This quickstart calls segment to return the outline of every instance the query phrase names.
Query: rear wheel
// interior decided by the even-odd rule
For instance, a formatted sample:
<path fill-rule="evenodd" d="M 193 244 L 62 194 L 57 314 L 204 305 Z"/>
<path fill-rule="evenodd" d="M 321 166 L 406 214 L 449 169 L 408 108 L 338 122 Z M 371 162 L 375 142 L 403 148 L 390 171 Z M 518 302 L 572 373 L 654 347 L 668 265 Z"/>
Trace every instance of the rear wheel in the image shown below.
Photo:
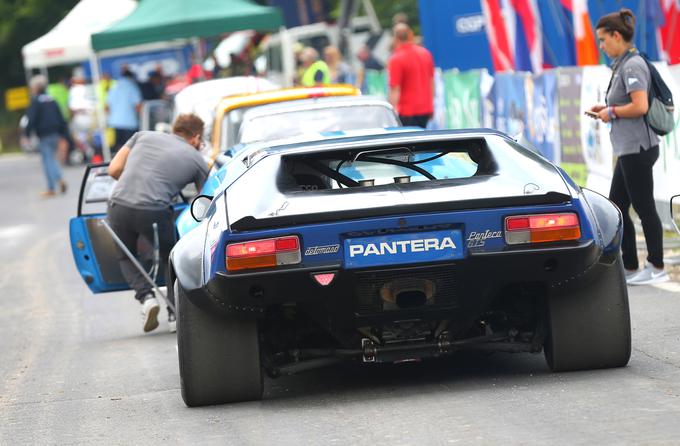
<path fill-rule="evenodd" d="M 175 293 L 177 305 L 177 330 L 181 391 L 184 402 L 191 407 L 261 399 L 263 389 L 263 381 L 260 364 L 258 330 L 256 319 L 239 316 L 220 316 L 209 313 L 190 301 L 179 283 L 175 280 Z"/>
<path fill-rule="evenodd" d="M 629 361 L 631 349 L 631 333 L 628 296 L 621 257 L 591 282 L 577 290 L 559 291 L 548 298 L 548 322 L 549 332 L 544 345 L 545 356 L 550 369 L 556 372 L 563 371 L 619 367 L 625 366 Z"/>

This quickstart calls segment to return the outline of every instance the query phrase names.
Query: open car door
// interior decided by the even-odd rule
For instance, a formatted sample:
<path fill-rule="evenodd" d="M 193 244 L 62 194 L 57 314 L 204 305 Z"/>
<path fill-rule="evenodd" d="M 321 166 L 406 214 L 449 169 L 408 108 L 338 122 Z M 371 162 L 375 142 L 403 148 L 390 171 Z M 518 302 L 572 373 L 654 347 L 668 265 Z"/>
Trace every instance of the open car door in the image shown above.
<path fill-rule="evenodd" d="M 118 251 L 115 242 L 102 222 L 106 219 L 107 203 L 117 181 L 108 175 L 108 163 L 87 166 L 81 186 L 78 205 L 77 216 L 71 219 L 69 223 L 70 241 L 76 267 L 85 282 L 93 293 L 100 293 L 130 289 L 120 270 L 118 262 Z M 137 249 L 139 262 L 149 271 L 153 262 L 153 243 L 140 236 Z M 175 216 L 188 205 L 184 202 L 179 202 L 174 205 Z M 158 277 L 156 281 L 159 286 L 164 285 L 164 277 Z"/>

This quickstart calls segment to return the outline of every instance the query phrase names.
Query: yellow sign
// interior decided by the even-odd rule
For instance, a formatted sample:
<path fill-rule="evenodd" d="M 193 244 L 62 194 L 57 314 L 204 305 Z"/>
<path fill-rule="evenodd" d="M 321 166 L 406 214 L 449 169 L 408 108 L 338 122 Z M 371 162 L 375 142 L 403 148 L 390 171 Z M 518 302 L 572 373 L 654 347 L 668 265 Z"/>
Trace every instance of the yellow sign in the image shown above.
<path fill-rule="evenodd" d="M 5 95 L 5 99 L 6 109 L 9 111 L 13 111 L 20 110 L 28 108 L 30 101 L 29 89 L 26 87 L 17 87 L 15 88 L 11 88 L 6 90 Z"/>

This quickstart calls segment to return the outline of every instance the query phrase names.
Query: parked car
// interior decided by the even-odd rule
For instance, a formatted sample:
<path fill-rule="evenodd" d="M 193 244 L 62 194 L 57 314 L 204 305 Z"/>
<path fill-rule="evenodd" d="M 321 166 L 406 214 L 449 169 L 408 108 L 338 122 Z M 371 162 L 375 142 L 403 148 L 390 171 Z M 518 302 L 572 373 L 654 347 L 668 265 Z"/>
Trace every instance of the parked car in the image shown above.
<path fill-rule="evenodd" d="M 262 92 L 277 89 L 278 85 L 265 79 L 253 76 L 237 76 L 233 77 L 210 80 L 191 84 L 172 97 L 172 101 L 167 99 L 144 101 L 142 106 L 140 128 L 142 130 L 152 130 L 169 129 L 172 122 L 180 113 L 193 113 L 199 115 L 206 125 L 205 141 L 210 141 L 216 106 L 224 97 Z"/>
<path fill-rule="evenodd" d="M 211 130 L 211 139 L 205 152 L 206 157 L 212 164 L 216 157 L 238 143 L 238 135 L 243 118 L 243 114 L 249 109 L 260 105 L 314 98 L 341 96 L 357 96 L 361 94 L 360 90 L 352 86 L 346 85 L 326 85 L 328 86 L 286 88 L 250 94 L 235 95 L 223 98 L 216 107 Z"/>

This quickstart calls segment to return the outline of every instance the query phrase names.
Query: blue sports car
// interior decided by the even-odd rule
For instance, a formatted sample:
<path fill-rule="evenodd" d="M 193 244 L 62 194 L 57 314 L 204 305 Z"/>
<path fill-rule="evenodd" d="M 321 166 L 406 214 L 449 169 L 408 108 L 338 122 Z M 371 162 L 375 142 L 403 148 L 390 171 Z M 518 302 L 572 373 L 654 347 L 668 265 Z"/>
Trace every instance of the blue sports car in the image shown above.
<path fill-rule="evenodd" d="M 198 196 L 191 205 L 192 214 L 201 224 L 180 239 L 171 254 L 171 274 L 178 313 L 178 346 L 182 395 L 187 406 L 195 406 L 258 399 L 263 395 L 263 376 L 276 377 L 342 361 L 399 362 L 442 356 L 465 349 L 512 352 L 543 353 L 553 372 L 626 366 L 632 345 L 627 291 L 619 252 L 622 230 L 621 216 L 617 208 L 603 196 L 576 185 L 562 170 L 499 132 L 485 130 L 386 133 L 264 147 L 235 157 L 213 197 Z"/>
<path fill-rule="evenodd" d="M 179 360 L 184 401 L 191 406 L 261 398 L 263 371 L 272 377 L 338 361 L 393 362 L 444 355 L 462 349 L 544 353 L 553 371 L 626 366 L 630 353 L 630 326 L 627 293 L 619 251 L 622 229 L 620 213 L 604 196 L 578 186 L 559 168 L 498 132 L 482 130 L 388 134 L 268 147 L 233 162 L 215 197 L 197 199 L 191 208 L 202 224 L 179 241 L 171 256 L 178 311 Z"/>

